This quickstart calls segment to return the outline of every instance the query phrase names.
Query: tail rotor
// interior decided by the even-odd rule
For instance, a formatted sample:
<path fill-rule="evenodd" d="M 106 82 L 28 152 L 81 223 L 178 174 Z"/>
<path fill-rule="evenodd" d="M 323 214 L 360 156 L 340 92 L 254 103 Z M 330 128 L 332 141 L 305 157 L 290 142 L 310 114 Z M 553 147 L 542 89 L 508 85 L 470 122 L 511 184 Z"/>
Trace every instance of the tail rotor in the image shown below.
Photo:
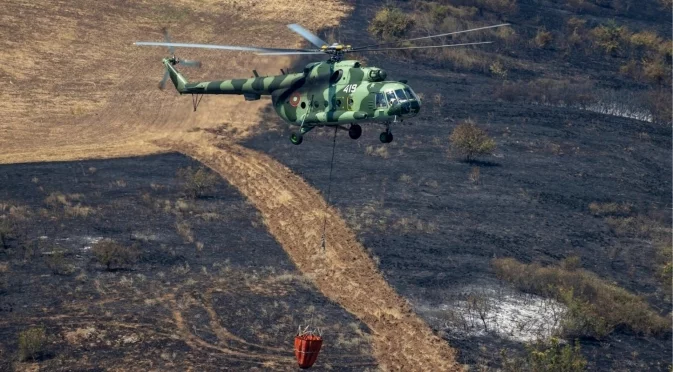
<path fill-rule="evenodd" d="M 179 64 L 186 67 L 193 67 L 200 68 L 203 64 L 199 61 L 186 59 L 182 60 L 175 56 L 175 47 L 172 45 L 167 45 L 168 50 L 172 57 L 169 59 L 172 65 L 176 65 Z M 164 90 L 169 76 L 168 69 L 164 73 L 163 77 L 158 86 L 160 90 Z M 171 39 L 167 29 L 163 27 L 162 31 L 166 43 L 171 43 Z"/>

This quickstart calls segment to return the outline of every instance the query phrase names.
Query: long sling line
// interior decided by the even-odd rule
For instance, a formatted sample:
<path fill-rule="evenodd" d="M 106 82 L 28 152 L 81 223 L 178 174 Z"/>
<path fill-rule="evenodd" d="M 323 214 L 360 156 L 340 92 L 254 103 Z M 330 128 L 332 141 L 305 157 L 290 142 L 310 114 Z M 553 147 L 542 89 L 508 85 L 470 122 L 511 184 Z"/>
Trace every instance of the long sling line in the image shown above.
<path fill-rule="evenodd" d="M 322 242 L 321 244 L 323 252 L 325 250 L 326 240 L 325 241 L 326 229 L 326 225 L 327 213 L 329 206 L 330 199 L 331 193 L 331 185 L 332 175 L 334 160 L 336 140 L 338 126 L 335 126 L 333 141 L 332 155 L 331 159 L 329 177 L 328 184 L 327 197 L 325 209 L 324 214 L 323 228 L 322 237 Z"/>

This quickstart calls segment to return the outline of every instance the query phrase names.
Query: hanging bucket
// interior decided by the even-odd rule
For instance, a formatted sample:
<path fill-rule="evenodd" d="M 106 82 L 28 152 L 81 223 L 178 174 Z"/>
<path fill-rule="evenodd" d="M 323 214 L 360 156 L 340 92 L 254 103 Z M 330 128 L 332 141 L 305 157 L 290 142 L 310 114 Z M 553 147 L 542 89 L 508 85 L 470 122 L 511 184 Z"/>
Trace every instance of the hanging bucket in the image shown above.
<path fill-rule="evenodd" d="M 316 361 L 323 342 L 322 337 L 314 332 L 305 333 L 299 332 L 295 338 L 294 343 L 294 348 L 296 359 L 301 369 L 310 368 Z"/>

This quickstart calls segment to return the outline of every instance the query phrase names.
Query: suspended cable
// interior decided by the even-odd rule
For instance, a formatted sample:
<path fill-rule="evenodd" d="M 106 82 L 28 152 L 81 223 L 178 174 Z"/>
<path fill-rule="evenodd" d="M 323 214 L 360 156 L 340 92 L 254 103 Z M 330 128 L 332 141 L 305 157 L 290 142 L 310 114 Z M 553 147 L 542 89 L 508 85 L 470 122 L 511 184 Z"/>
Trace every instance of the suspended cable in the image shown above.
<path fill-rule="evenodd" d="M 322 238 L 321 246 L 323 251 L 325 250 L 325 246 L 326 242 L 325 239 L 326 231 L 326 227 L 327 211 L 329 206 L 331 193 L 331 187 L 332 175 L 334 160 L 336 141 L 338 126 L 335 126 L 333 140 L 332 157 L 331 155 L 330 169 L 328 183 L 327 197 L 324 214 Z"/>

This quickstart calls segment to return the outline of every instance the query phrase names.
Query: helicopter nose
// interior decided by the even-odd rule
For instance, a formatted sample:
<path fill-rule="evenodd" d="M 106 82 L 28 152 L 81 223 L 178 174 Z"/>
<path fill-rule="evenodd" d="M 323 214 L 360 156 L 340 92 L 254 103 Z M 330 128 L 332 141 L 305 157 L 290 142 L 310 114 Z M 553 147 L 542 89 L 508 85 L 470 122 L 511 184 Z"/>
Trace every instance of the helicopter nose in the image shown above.
<path fill-rule="evenodd" d="M 405 102 L 400 102 L 393 105 L 390 109 L 388 113 L 389 115 L 408 116 L 413 116 L 417 114 L 420 110 L 420 106 L 419 102 L 415 101 L 403 101 Z"/>

